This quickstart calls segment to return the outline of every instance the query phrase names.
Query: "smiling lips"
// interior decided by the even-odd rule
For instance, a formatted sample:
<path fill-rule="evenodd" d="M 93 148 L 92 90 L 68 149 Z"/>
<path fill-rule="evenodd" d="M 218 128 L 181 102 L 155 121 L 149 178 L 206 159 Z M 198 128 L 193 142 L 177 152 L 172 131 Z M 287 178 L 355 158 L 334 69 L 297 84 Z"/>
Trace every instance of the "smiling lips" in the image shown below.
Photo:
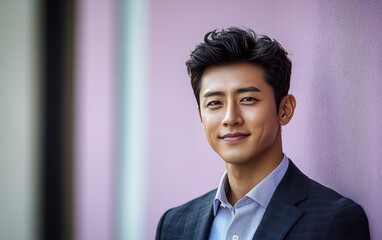
<path fill-rule="evenodd" d="M 228 133 L 230 134 L 226 134 L 220 137 L 222 139 L 225 141 L 230 142 L 237 142 L 242 140 L 249 136 L 251 134 L 241 133 Z"/>

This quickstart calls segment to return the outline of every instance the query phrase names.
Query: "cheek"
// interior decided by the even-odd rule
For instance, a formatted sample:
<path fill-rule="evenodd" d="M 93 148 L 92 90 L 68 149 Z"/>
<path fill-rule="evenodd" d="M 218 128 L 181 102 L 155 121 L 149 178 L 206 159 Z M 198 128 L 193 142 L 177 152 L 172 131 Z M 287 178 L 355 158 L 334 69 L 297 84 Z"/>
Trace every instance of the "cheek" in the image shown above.
<path fill-rule="evenodd" d="M 278 121 L 278 117 L 276 113 L 268 110 L 266 111 L 260 111 L 254 112 L 249 115 L 246 117 L 247 121 L 247 125 L 248 124 L 252 125 L 254 131 L 258 131 L 262 132 L 262 134 L 272 135 L 273 132 L 277 132 L 278 126 L 279 126 Z"/>
<path fill-rule="evenodd" d="M 249 114 L 245 117 L 246 123 L 251 125 L 255 127 L 256 128 L 264 128 L 269 126 L 267 125 L 271 125 L 275 123 L 276 122 L 275 118 L 276 118 L 275 116 L 268 113 L 266 113 L 257 111 Z"/>
<path fill-rule="evenodd" d="M 203 114 L 202 117 L 202 122 L 205 132 L 208 133 L 208 132 L 218 128 L 220 126 L 220 122 L 221 122 L 218 114 Z"/>
<path fill-rule="evenodd" d="M 219 117 L 215 115 L 211 115 L 203 114 L 202 117 L 202 123 L 204 131 L 206 135 L 207 139 L 210 144 L 210 145 L 214 145 L 214 141 L 216 141 L 216 139 L 219 133 L 219 129 L 220 123 Z"/>
<path fill-rule="evenodd" d="M 265 126 L 263 130 L 264 130 L 265 137 L 269 139 L 270 141 L 274 141 L 275 137 L 276 137 L 279 126 L 278 122 L 278 118 L 276 114 L 270 114 L 267 118 L 264 123 L 264 127 Z"/>

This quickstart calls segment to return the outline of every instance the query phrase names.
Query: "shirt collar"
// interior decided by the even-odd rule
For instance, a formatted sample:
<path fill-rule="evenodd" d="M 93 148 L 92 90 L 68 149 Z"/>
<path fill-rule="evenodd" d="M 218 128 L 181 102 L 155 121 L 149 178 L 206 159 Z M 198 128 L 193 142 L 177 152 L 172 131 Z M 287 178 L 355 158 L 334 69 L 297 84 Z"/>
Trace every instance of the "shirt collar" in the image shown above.
<path fill-rule="evenodd" d="M 245 196 L 260 204 L 262 207 L 266 208 L 268 205 L 274 192 L 281 181 L 286 172 L 289 165 L 289 161 L 285 153 L 282 160 L 279 165 L 258 184 L 248 192 Z M 225 172 L 222 177 L 219 184 L 216 195 L 214 199 L 213 204 L 214 215 L 216 216 L 220 204 L 223 204 L 227 206 L 230 206 L 227 199 L 226 193 L 229 188 L 227 172 Z"/>
<path fill-rule="evenodd" d="M 214 215 L 216 216 L 217 212 L 218 209 L 221 203 L 224 204 L 229 205 L 226 195 L 227 190 L 228 192 L 229 187 L 227 173 L 227 171 L 225 171 L 220 181 L 215 198 L 213 204 Z"/>

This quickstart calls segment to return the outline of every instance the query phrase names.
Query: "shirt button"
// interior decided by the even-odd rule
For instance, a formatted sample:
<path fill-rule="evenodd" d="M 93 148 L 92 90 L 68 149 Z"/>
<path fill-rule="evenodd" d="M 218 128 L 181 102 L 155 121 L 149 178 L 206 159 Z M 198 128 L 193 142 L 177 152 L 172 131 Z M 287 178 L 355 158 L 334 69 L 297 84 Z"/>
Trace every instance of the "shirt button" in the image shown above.
<path fill-rule="evenodd" d="M 221 208 L 225 208 L 225 205 L 221 203 L 220 206 Z"/>
<path fill-rule="evenodd" d="M 239 236 L 237 235 L 233 235 L 232 240 L 239 240 Z"/>

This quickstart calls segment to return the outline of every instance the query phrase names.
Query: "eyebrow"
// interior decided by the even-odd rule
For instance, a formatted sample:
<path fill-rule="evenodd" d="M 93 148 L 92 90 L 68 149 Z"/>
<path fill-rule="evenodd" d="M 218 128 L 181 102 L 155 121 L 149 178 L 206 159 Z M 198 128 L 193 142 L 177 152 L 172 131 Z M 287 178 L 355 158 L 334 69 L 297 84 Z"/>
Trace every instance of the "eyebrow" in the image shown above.
<path fill-rule="evenodd" d="M 260 92 L 262 91 L 258 88 L 253 86 L 250 87 L 240 88 L 236 90 L 237 93 L 254 92 Z M 225 95 L 224 92 L 220 91 L 208 91 L 202 96 L 205 98 L 213 96 L 221 96 Z"/>
<path fill-rule="evenodd" d="M 250 92 L 260 92 L 262 91 L 258 88 L 253 86 L 250 87 L 242 88 L 237 89 L 238 94 L 239 93 Z"/>

